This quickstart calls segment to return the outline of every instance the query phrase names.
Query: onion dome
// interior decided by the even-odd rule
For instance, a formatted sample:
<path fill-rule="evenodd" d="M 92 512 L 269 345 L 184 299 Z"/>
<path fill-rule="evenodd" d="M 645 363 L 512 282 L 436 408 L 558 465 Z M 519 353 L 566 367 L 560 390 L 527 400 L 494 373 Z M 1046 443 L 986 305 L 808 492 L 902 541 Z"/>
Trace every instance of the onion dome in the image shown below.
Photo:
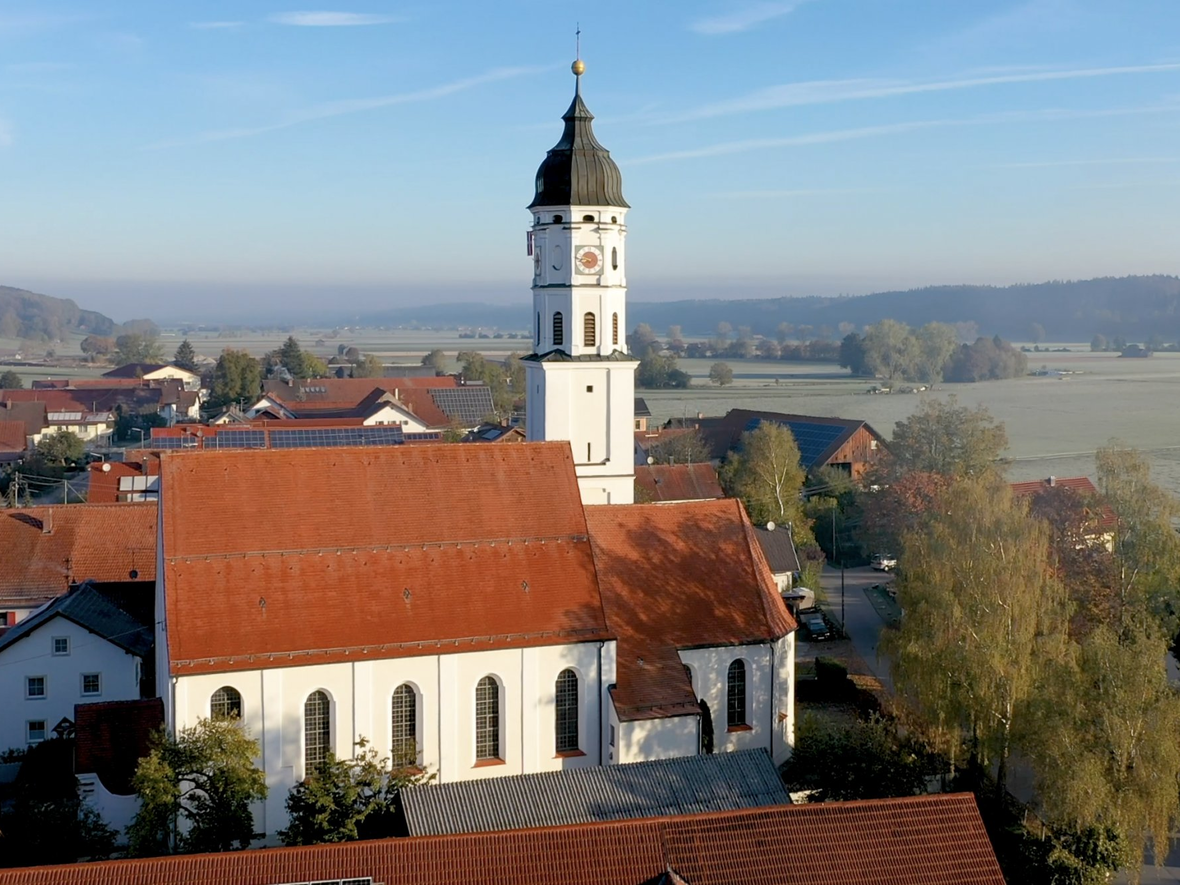
<path fill-rule="evenodd" d="M 573 101 L 563 116 L 565 126 L 561 139 L 549 152 L 537 171 L 535 196 L 529 207 L 572 205 L 609 206 L 629 208 L 622 195 L 620 171 L 607 150 L 595 139 L 591 123 L 594 117 L 583 102 L 580 92 L 580 77 L 586 66 L 578 59 L 572 66 L 577 84 Z"/>

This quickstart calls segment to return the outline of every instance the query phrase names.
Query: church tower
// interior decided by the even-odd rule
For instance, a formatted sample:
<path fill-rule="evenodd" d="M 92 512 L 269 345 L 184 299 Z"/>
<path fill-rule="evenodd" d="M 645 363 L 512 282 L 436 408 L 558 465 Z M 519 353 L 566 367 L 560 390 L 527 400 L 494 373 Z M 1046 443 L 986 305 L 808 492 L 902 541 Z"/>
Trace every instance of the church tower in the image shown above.
<path fill-rule="evenodd" d="M 592 116 L 581 97 L 580 80 L 585 68 L 580 59 L 572 65 L 576 80 L 574 99 L 563 117 L 565 131 L 537 170 L 535 197 L 528 207 L 533 216 L 528 245 L 533 261 L 533 353 L 523 359 L 528 387 L 526 433 L 529 440 L 567 440 L 571 443 L 583 504 L 634 503 L 634 375 L 638 362 L 626 352 L 625 217 L 629 207 L 622 195 L 620 170 L 592 133 Z"/>

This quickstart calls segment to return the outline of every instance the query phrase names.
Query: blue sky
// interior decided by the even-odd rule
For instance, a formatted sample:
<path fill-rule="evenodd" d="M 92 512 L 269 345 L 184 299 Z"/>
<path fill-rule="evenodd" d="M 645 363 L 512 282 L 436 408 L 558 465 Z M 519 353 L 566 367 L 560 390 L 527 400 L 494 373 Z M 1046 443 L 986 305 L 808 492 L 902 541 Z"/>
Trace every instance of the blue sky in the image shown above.
<path fill-rule="evenodd" d="M 256 2 L 0 0 L 0 282 L 71 297 L 116 316 L 206 317 L 451 300 L 527 301 L 531 268 L 524 247 L 534 169 L 557 137 L 572 90 L 573 26 L 581 22 L 585 97 L 597 117 L 596 132 L 621 165 L 629 203 L 629 279 L 633 299 L 853 293 L 937 283 L 995 283 L 1180 271 L 1180 4 L 1173 0 L 715 0 L 566 2 L 399 0 L 308 6 Z"/>

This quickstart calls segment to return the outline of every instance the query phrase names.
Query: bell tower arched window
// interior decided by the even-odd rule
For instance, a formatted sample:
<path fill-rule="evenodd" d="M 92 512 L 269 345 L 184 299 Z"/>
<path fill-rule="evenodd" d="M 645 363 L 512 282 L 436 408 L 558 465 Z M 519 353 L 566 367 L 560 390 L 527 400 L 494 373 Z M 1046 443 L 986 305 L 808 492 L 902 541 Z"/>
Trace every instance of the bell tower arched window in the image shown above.
<path fill-rule="evenodd" d="M 746 672 L 745 662 L 741 660 L 734 660 L 728 668 L 727 689 L 727 726 L 731 728 L 746 725 Z"/>
<path fill-rule="evenodd" d="M 588 312 L 584 314 L 584 346 L 589 347 L 593 347 L 597 345 L 596 336 L 596 319 L 593 312 Z"/>
<path fill-rule="evenodd" d="M 618 252 L 617 247 L 612 247 L 611 253 L 611 257 L 612 269 L 617 270 L 618 268 Z"/>
<path fill-rule="evenodd" d="M 565 669 L 558 675 L 555 686 L 555 708 L 556 752 L 561 753 L 573 752 L 579 750 L 578 677 L 572 669 Z"/>
<path fill-rule="evenodd" d="M 561 346 L 564 342 L 564 336 L 563 315 L 559 310 L 553 314 L 552 343 L 556 346 Z"/>
<path fill-rule="evenodd" d="M 619 317 L 617 312 L 612 314 L 612 345 L 618 346 L 619 341 Z"/>

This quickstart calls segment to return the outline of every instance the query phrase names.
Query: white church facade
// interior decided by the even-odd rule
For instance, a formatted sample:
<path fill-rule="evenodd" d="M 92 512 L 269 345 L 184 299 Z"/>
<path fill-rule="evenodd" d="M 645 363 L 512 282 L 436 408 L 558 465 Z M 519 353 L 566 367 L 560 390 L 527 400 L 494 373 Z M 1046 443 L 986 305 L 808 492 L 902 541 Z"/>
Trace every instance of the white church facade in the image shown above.
<path fill-rule="evenodd" d="M 624 203 L 617 169 L 593 137 L 579 88 L 566 119 L 566 133 L 541 166 L 534 203 L 533 250 L 545 259 L 534 275 L 535 347 L 527 365 L 529 442 L 515 447 L 453 444 L 331 449 L 169 452 L 161 457 L 155 662 L 166 725 L 175 732 L 209 716 L 236 715 L 259 745 L 270 796 L 256 811 L 257 828 L 271 839 L 287 823 L 284 805 L 290 788 L 312 774 L 327 752 L 347 758 L 362 738 L 396 761 L 422 766 L 444 782 L 763 747 L 782 763 L 794 739 L 794 622 L 783 604 L 744 509 L 735 499 L 660 505 L 633 505 L 633 360 L 625 351 Z M 336 518 L 326 521 L 300 519 L 306 500 L 337 500 Z"/>

